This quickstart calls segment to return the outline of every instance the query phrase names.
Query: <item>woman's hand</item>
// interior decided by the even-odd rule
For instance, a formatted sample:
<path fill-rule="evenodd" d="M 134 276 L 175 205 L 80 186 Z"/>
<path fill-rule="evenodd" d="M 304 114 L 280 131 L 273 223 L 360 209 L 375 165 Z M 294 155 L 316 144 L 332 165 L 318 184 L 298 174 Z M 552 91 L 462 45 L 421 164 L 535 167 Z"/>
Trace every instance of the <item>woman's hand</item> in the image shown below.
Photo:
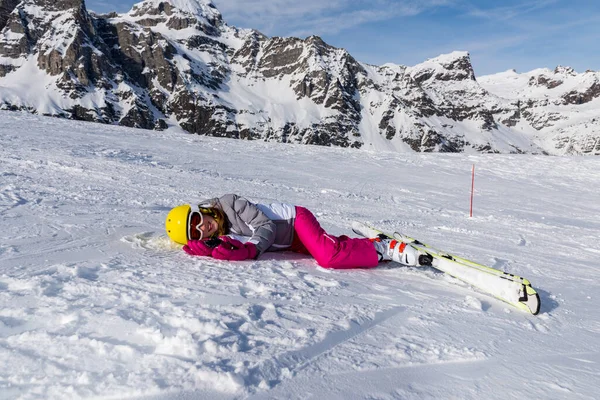
<path fill-rule="evenodd" d="M 183 250 L 190 255 L 200 256 L 204 256 L 211 257 L 214 249 L 214 248 L 207 245 L 205 241 L 199 240 L 189 240 L 187 245 L 183 246 Z"/>
<path fill-rule="evenodd" d="M 238 261 L 256 258 L 258 251 L 256 247 L 253 243 L 244 243 L 226 236 L 222 236 L 219 238 L 223 241 L 219 245 L 212 250 L 212 257 L 216 259 L 223 260 Z"/>

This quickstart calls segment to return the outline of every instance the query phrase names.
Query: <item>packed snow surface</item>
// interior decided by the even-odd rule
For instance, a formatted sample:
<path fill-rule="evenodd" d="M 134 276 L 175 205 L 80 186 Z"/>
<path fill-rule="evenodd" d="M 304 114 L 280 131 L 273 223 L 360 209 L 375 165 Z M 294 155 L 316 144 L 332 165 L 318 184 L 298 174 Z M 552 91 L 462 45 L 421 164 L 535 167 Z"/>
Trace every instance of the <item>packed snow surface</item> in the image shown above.
<path fill-rule="evenodd" d="M 600 271 L 598 238 L 600 229 L 600 158 L 517 155 L 463 155 L 375 152 L 200 137 L 176 131 L 156 132 L 48 118 L 0 111 L 0 399 L 138 398 L 143 399 L 398 399 L 448 398 L 459 399 L 596 399 L 600 382 Z M 189 256 L 167 242 L 163 229 L 165 215 L 172 206 L 233 192 L 259 202 L 282 201 L 309 207 L 331 234 L 349 234 L 352 220 L 366 221 L 385 230 L 398 230 L 446 250 L 528 278 L 541 295 L 542 307 L 539 316 L 526 314 L 436 271 L 389 264 L 370 270 L 337 271 L 320 268 L 311 258 L 291 253 L 267 253 L 257 261 L 227 262 Z M 468 218 L 472 165 L 475 169 L 474 217 Z"/>

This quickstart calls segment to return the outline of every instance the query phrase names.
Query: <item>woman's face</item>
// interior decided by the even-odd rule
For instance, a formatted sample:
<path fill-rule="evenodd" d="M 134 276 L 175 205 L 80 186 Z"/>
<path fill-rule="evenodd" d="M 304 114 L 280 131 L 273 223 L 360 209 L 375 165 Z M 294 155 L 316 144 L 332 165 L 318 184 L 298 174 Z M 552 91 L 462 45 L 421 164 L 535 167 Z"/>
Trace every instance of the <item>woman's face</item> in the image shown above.
<path fill-rule="evenodd" d="M 216 221 L 213 217 L 209 215 L 203 214 L 203 223 L 200 227 L 200 228 L 203 233 L 203 238 L 210 238 L 216 231 L 217 233 L 218 225 Z"/>
<path fill-rule="evenodd" d="M 207 239 L 211 237 L 218 229 L 218 225 L 216 221 L 212 216 L 205 214 L 201 214 L 197 212 L 193 212 L 190 218 L 190 233 L 189 237 L 194 240 L 203 239 Z"/>

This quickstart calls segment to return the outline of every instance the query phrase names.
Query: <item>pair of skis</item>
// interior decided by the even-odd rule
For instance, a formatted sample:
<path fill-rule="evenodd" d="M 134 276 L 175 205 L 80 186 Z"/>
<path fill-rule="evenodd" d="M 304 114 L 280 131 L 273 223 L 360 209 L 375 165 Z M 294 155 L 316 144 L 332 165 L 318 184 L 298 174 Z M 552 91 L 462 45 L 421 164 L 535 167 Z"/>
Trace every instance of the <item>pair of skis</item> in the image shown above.
<path fill-rule="evenodd" d="M 390 234 L 360 222 L 353 222 L 352 227 L 353 231 L 359 235 L 370 238 L 380 237 L 393 239 L 401 241 L 414 248 L 423 254 L 429 255 L 432 259 L 432 267 L 473 286 L 519 309 L 534 315 L 538 314 L 540 310 L 540 297 L 528 280 L 522 277 L 489 267 L 461 257 L 439 250 L 416 239 L 397 232 Z"/>

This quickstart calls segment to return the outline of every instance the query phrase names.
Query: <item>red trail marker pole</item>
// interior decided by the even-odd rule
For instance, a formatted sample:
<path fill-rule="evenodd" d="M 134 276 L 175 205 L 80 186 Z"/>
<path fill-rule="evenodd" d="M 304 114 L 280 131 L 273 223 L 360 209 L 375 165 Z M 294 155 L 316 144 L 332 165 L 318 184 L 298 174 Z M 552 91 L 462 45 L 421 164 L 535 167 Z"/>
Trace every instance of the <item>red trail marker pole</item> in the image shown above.
<path fill-rule="evenodd" d="M 472 178 L 471 187 L 470 206 L 470 217 L 474 216 L 473 215 L 473 206 L 474 188 L 474 178 L 475 170 L 475 166 L 473 163 L 472 168 Z"/>

